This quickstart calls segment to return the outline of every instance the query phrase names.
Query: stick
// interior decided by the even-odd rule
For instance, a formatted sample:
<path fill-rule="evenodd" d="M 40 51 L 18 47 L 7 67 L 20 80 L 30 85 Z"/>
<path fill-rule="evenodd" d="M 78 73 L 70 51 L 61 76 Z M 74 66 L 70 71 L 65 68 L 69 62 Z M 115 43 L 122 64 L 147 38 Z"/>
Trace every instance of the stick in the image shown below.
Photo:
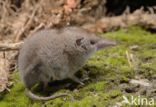
<path fill-rule="evenodd" d="M 128 51 L 126 49 L 126 55 L 130 68 L 133 68 L 132 60 Z"/>
<path fill-rule="evenodd" d="M 31 16 L 30 17 L 28 21 L 24 27 L 21 28 L 23 29 L 19 31 L 15 39 L 16 43 L 17 42 L 21 39 L 21 37 L 26 30 L 30 27 L 32 23 L 36 13 L 39 7 L 39 5 L 37 5 L 33 11 Z"/>
<path fill-rule="evenodd" d="M 20 46 L 24 43 L 23 42 L 19 42 L 17 43 L 13 43 L 9 44 L 3 43 L 5 44 L 0 43 L 0 51 L 6 51 L 15 50 L 19 50 Z"/>

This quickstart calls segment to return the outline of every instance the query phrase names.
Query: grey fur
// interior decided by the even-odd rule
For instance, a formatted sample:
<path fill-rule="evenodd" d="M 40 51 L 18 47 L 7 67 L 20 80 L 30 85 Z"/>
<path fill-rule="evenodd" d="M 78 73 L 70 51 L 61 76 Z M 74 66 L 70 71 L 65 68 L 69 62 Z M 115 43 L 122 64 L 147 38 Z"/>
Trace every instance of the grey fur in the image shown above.
<path fill-rule="evenodd" d="M 27 93 L 31 93 L 28 96 L 33 99 L 34 98 L 35 99 L 36 97 L 33 97 L 31 92 L 31 88 L 37 83 L 42 82 L 46 85 L 50 80 L 51 78 L 54 80 L 60 80 L 68 78 L 70 78 L 75 81 L 81 83 L 79 84 L 83 84 L 79 79 L 74 76 L 75 73 L 81 68 L 88 57 L 93 53 L 99 49 L 101 49 L 107 46 L 115 45 L 116 43 L 112 41 L 104 40 L 102 38 L 98 37 L 94 34 L 86 31 L 86 30 L 76 27 L 68 27 L 58 30 L 54 29 L 44 30 L 38 32 L 31 37 L 26 40 L 25 41 L 20 51 L 18 62 L 19 69 L 21 78 L 27 90 Z M 37 99 L 35 100 L 40 100 L 40 97 Z"/>

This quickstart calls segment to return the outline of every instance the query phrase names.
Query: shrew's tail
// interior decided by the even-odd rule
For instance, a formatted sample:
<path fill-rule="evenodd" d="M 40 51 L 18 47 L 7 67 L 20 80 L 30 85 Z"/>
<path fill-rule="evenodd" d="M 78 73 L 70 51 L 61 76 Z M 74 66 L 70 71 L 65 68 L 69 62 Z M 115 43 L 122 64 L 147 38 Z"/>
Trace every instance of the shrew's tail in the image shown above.
<path fill-rule="evenodd" d="M 44 97 L 36 95 L 33 93 L 28 89 L 26 89 L 26 94 L 29 98 L 33 100 L 44 101 L 52 100 L 60 97 L 68 96 L 72 99 L 74 98 L 70 95 L 66 93 L 61 93 L 57 95 L 47 96 L 49 97 Z"/>

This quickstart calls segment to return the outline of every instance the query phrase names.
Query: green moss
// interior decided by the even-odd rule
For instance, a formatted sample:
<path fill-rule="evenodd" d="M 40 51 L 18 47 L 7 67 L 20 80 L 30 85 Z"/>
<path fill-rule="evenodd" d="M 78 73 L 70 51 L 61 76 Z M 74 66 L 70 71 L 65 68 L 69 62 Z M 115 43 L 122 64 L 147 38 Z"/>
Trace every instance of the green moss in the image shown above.
<path fill-rule="evenodd" d="M 66 103 L 68 102 L 63 102 L 59 100 L 58 99 L 54 101 L 54 103 L 50 106 L 57 107 L 103 107 L 107 105 L 108 103 L 109 105 L 109 101 L 107 101 L 107 99 L 111 99 L 116 97 L 120 95 L 121 93 L 121 92 L 117 90 L 113 90 L 109 92 L 107 93 L 109 94 L 102 93 L 104 92 L 90 93 L 91 94 L 82 98 L 83 99 L 73 101 L 69 103 L 70 102 Z"/>
<path fill-rule="evenodd" d="M 90 84 L 87 86 L 83 88 L 83 90 L 88 91 L 103 91 L 105 87 L 106 83 L 107 82 L 102 81 L 100 82 L 98 82 Z"/>
<path fill-rule="evenodd" d="M 105 49 L 97 52 L 87 61 L 85 65 L 80 71 L 89 71 L 90 80 L 86 82 L 86 85 L 81 87 L 77 87 L 73 90 L 66 89 L 62 91 L 67 91 L 74 96 L 75 100 L 71 102 L 70 98 L 66 97 L 62 98 L 58 98 L 54 100 L 45 102 L 45 103 L 30 101 L 25 95 L 23 86 L 19 79 L 18 73 L 14 72 L 11 76 L 11 79 L 14 83 L 10 90 L 10 92 L 6 92 L 0 95 L 0 107 L 40 107 L 46 105 L 46 107 L 103 107 L 112 106 L 119 102 L 123 101 L 122 95 L 126 95 L 120 90 L 119 85 L 123 83 L 128 85 L 128 81 L 135 76 L 138 75 L 144 76 L 145 78 L 149 78 L 153 77 L 156 73 L 156 53 L 156 49 L 151 46 L 156 44 L 156 34 L 152 34 L 146 31 L 139 27 L 131 27 L 127 30 L 123 29 L 113 32 L 102 34 L 103 37 L 116 40 L 120 43 L 117 46 Z M 135 66 L 131 68 L 128 62 L 126 55 L 127 50 L 132 54 L 133 54 L 135 62 L 134 63 Z M 139 45 L 137 51 L 131 50 L 129 47 L 133 45 Z M 131 107 L 128 105 L 123 105 L 126 107 Z M 131 93 L 128 95 L 132 95 Z M 135 93 L 132 94 L 135 95 Z M 59 91 L 60 92 L 63 90 Z"/>
<path fill-rule="evenodd" d="M 16 73 L 14 73 L 11 78 L 15 81 L 14 82 L 13 86 L 10 91 L 10 92 L 7 93 L 9 94 L 5 94 L 4 97 L 3 96 L 1 103 L 0 101 L 0 106 L 3 105 L 2 107 L 22 107 L 20 106 L 24 107 L 28 107 L 26 106 L 29 105 L 30 101 L 28 99 L 24 94 L 24 88 L 22 84 L 21 83 L 20 81 L 19 83 L 18 74 Z"/>

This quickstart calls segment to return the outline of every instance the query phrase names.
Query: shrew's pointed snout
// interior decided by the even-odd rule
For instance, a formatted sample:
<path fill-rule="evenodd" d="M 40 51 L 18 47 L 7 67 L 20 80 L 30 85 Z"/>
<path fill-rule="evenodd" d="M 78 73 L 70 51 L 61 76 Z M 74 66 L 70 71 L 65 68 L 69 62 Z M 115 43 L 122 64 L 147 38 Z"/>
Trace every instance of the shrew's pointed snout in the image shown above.
<path fill-rule="evenodd" d="M 118 42 L 109 40 L 103 39 L 105 40 L 101 40 L 96 43 L 97 50 L 102 49 L 109 46 L 114 46 L 118 44 L 116 43 Z"/>

